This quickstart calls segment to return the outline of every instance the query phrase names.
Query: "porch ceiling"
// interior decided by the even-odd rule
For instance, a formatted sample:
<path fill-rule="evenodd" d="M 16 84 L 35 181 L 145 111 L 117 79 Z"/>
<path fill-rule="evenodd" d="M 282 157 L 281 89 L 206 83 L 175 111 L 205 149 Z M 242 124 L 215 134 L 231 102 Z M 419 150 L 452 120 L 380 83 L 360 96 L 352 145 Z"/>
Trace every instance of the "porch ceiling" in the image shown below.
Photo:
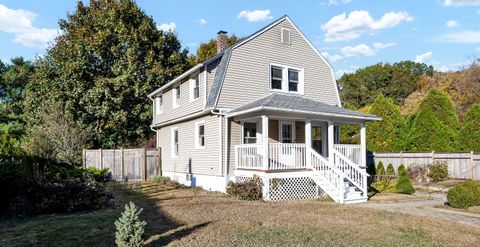
<path fill-rule="evenodd" d="M 257 116 L 261 113 L 271 116 L 276 116 L 295 117 L 304 119 L 308 118 L 313 119 L 329 119 L 341 122 L 361 122 L 370 120 L 377 121 L 382 120 L 379 117 L 350 110 L 336 106 L 329 105 L 324 103 L 312 100 L 299 95 L 280 93 L 271 93 L 271 94 L 234 109 L 227 113 L 227 117 L 250 117 Z"/>

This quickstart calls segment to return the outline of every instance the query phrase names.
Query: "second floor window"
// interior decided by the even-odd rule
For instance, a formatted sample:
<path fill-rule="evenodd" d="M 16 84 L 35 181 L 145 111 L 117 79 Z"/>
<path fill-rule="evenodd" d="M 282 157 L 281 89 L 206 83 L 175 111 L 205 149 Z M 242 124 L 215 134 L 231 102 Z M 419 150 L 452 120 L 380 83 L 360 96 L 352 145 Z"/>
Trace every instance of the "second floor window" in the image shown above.
<path fill-rule="evenodd" d="M 190 79 L 190 83 L 189 81 L 190 87 L 190 101 L 193 101 L 199 98 L 200 95 L 199 94 L 200 92 L 199 79 L 198 75 Z"/>
<path fill-rule="evenodd" d="M 275 65 L 271 65 L 270 80 L 271 78 L 270 84 L 271 82 L 270 89 L 273 90 L 278 90 L 286 92 L 303 93 L 303 69 L 298 69 L 286 66 Z"/>
<path fill-rule="evenodd" d="M 161 95 L 155 98 L 155 111 L 157 115 L 162 113 L 163 109 L 163 98 Z"/>
<path fill-rule="evenodd" d="M 174 109 L 175 107 L 179 107 L 180 106 L 181 94 L 180 89 L 180 85 L 176 87 L 175 87 L 173 91 L 173 105 Z"/>
<path fill-rule="evenodd" d="M 271 89 L 276 89 L 280 90 L 282 89 L 283 73 L 283 69 L 279 67 L 273 66 L 271 68 Z"/>

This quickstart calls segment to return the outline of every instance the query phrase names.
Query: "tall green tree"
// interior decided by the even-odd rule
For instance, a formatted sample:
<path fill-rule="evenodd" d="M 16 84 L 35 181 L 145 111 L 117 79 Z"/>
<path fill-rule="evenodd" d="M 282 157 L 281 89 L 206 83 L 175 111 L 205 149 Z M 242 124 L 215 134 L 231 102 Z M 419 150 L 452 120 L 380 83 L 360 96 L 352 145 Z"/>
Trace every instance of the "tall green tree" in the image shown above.
<path fill-rule="evenodd" d="M 414 119 L 407 140 L 407 146 L 409 151 L 431 151 L 431 150 L 443 152 L 450 152 L 458 150 L 457 143 L 458 135 L 456 131 L 442 123 L 442 121 L 438 119 L 436 115 L 432 110 L 427 108 L 427 109 L 420 111 Z"/>
<path fill-rule="evenodd" d="M 460 126 L 459 120 L 452 102 L 448 97 L 448 96 L 437 89 L 434 88 L 429 91 L 426 96 L 421 103 L 419 109 L 420 113 L 422 111 L 431 110 L 436 117 L 445 125 L 454 130 L 458 130 Z"/>
<path fill-rule="evenodd" d="M 196 55 L 194 57 L 193 55 L 189 57 L 189 62 L 190 62 L 192 66 L 205 61 L 210 58 L 216 55 L 217 53 L 217 40 L 215 39 L 210 39 L 209 41 L 205 43 L 201 43 L 197 49 Z M 239 39 L 234 33 L 233 35 L 229 36 L 227 42 L 228 46 L 230 46 L 236 43 Z"/>
<path fill-rule="evenodd" d="M 480 104 L 476 103 L 470 107 L 465 116 L 463 124 L 460 131 L 459 138 L 459 142 L 463 150 L 468 151 L 473 151 L 479 153 L 480 151 Z"/>
<path fill-rule="evenodd" d="M 360 108 L 366 105 L 371 104 L 380 93 L 394 100 L 395 103 L 399 104 L 411 93 L 415 90 L 418 79 L 422 76 L 431 76 L 433 73 L 433 67 L 422 63 L 417 63 L 410 61 L 404 61 L 391 64 L 387 64 L 380 63 L 360 69 L 353 73 L 345 74 L 337 81 L 342 87 L 340 91 L 344 105 L 350 105 L 355 108 Z"/>
<path fill-rule="evenodd" d="M 405 121 L 402 115 L 401 115 L 399 106 L 395 104 L 393 100 L 380 94 L 375 100 L 369 112 L 371 114 L 381 117 L 382 121 L 369 122 L 367 125 L 367 146 L 368 150 L 380 152 L 396 152 L 401 151 L 404 147 L 404 135 Z"/>
<path fill-rule="evenodd" d="M 0 133 L 8 133 L 12 142 L 20 142 L 25 138 L 26 130 L 26 125 L 23 107 L 23 103 L 25 92 L 25 87 L 31 79 L 34 73 L 34 67 L 31 62 L 27 61 L 21 57 L 11 59 L 11 64 L 7 65 L 0 64 Z"/>
<path fill-rule="evenodd" d="M 175 33 L 158 30 L 153 19 L 142 11 L 133 0 L 93 0 L 86 6 L 82 1 L 78 2 L 75 13 L 67 14 L 67 18 L 59 21 L 61 34 L 47 52 L 46 56 L 37 61 L 38 69 L 34 79 L 28 88 L 27 105 L 33 123 L 40 107 L 55 102 L 60 102 L 66 110 L 72 114 L 74 120 L 85 126 L 92 137 L 94 146 L 110 147 L 133 144 L 151 135 L 149 127 L 151 120 L 151 103 L 146 95 L 187 69 L 187 50 L 183 49 Z"/>

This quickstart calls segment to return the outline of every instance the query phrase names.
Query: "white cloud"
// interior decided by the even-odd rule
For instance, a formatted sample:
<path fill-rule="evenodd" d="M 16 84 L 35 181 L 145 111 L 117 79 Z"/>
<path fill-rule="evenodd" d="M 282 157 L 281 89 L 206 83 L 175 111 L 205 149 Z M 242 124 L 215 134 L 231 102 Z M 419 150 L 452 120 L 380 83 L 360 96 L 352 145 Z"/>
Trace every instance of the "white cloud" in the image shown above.
<path fill-rule="evenodd" d="M 364 44 L 359 44 L 361 45 L 353 46 L 355 47 L 349 46 L 344 47 L 341 49 L 342 55 L 343 53 L 346 57 L 363 56 L 372 56 L 376 55 L 376 51 L 372 49 L 368 46 Z"/>
<path fill-rule="evenodd" d="M 465 31 L 458 32 L 446 34 L 437 38 L 438 42 L 457 43 L 469 44 L 480 43 L 480 31 L 469 30 L 465 30 Z"/>
<path fill-rule="evenodd" d="M 205 19 L 201 18 L 199 19 L 194 20 L 194 22 L 199 23 L 197 24 L 203 25 L 207 24 L 207 21 Z"/>
<path fill-rule="evenodd" d="M 328 5 L 339 5 L 340 3 L 347 4 L 351 2 L 353 0 L 328 0 Z"/>
<path fill-rule="evenodd" d="M 29 47 L 34 47 L 43 48 L 47 46 L 49 42 L 53 40 L 59 33 L 58 29 L 54 29 L 38 28 L 33 26 L 33 22 L 37 14 L 33 12 L 21 9 L 10 9 L 4 5 L 0 4 L 0 32 L 11 33 L 15 35 L 13 42 L 18 43 L 24 46 Z"/>
<path fill-rule="evenodd" d="M 362 11 L 352 11 L 348 16 L 344 13 L 333 17 L 326 23 L 321 26 L 321 29 L 326 32 L 324 41 L 328 42 L 353 40 L 359 37 L 364 33 L 382 29 L 391 28 L 405 21 L 409 22 L 414 20 L 407 12 L 391 12 L 385 13 L 379 20 L 375 20 L 371 17 L 369 12 L 361 10 Z"/>
<path fill-rule="evenodd" d="M 449 28 L 454 28 L 459 26 L 457 25 L 459 25 L 457 21 L 453 20 L 450 20 L 446 22 L 446 26 Z"/>
<path fill-rule="evenodd" d="M 321 53 L 324 58 L 330 63 L 334 63 L 342 59 L 343 57 L 340 55 L 339 54 L 331 55 L 327 52 L 323 52 Z"/>
<path fill-rule="evenodd" d="M 429 52 L 426 52 L 422 54 L 416 56 L 414 61 L 417 63 L 424 63 L 431 59 L 431 58 L 433 54 L 431 51 L 427 51 Z"/>
<path fill-rule="evenodd" d="M 374 48 L 378 49 L 382 49 L 394 46 L 397 44 L 395 43 L 384 43 L 376 42 L 378 43 L 374 43 Z"/>
<path fill-rule="evenodd" d="M 445 0 L 443 1 L 445 6 L 480 6 L 480 0 Z"/>
<path fill-rule="evenodd" d="M 171 23 L 164 23 L 160 25 L 157 26 L 157 29 L 161 30 L 165 32 L 171 32 L 175 31 L 176 27 L 176 24 L 173 22 L 169 22 Z"/>
<path fill-rule="evenodd" d="M 244 18 L 249 22 L 256 22 L 268 20 L 274 18 L 270 15 L 271 11 L 268 9 L 264 9 L 266 10 L 252 10 L 254 11 L 245 10 L 241 11 L 237 16 L 237 18 Z"/>

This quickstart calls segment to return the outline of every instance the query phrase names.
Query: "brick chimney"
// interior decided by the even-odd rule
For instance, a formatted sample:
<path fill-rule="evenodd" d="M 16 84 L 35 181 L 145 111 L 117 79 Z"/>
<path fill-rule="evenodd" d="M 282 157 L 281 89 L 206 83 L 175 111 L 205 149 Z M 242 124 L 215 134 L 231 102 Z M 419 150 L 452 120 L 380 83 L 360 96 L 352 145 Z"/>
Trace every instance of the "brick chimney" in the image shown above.
<path fill-rule="evenodd" d="M 222 30 L 217 33 L 217 54 L 223 51 L 227 48 L 228 44 L 228 39 L 227 32 Z"/>

